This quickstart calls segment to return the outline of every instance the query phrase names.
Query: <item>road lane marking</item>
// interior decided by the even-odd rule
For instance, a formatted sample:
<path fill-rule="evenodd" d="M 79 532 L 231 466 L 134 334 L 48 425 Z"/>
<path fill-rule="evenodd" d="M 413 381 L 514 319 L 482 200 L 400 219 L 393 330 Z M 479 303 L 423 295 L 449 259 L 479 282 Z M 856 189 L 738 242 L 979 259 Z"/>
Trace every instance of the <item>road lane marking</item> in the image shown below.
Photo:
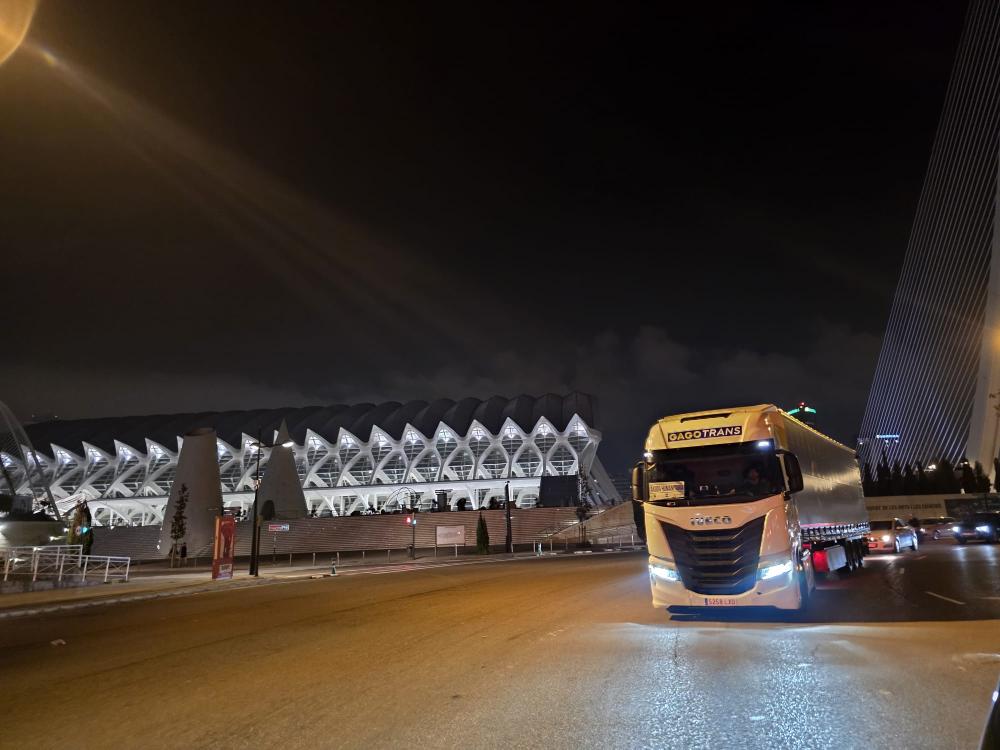
<path fill-rule="evenodd" d="M 921 555 L 915 558 L 917 560 L 921 560 L 926 558 L 928 556 L 925 554 L 923 555 Z"/>
<path fill-rule="evenodd" d="M 987 596 L 985 597 L 978 597 L 976 598 L 987 600 L 1000 601 L 1000 597 L 996 596 Z"/>
<path fill-rule="evenodd" d="M 965 602 L 950 598 L 930 591 L 925 591 L 925 593 L 936 598 L 950 602 L 959 605 L 965 605 Z"/>

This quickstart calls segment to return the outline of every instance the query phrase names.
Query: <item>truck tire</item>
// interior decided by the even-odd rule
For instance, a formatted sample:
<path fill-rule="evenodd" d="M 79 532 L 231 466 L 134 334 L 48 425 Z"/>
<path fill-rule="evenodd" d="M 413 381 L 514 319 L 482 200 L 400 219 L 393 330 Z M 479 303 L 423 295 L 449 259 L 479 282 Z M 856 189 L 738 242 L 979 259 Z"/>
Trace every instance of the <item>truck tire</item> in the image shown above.
<path fill-rule="evenodd" d="M 855 540 L 851 543 L 854 545 L 856 552 L 857 568 L 861 570 L 864 566 L 864 552 L 863 545 L 861 540 Z"/>
<path fill-rule="evenodd" d="M 910 546 L 912 551 L 916 552 L 918 548 L 918 543 L 916 534 L 915 533 L 912 537 L 911 545 Z"/>

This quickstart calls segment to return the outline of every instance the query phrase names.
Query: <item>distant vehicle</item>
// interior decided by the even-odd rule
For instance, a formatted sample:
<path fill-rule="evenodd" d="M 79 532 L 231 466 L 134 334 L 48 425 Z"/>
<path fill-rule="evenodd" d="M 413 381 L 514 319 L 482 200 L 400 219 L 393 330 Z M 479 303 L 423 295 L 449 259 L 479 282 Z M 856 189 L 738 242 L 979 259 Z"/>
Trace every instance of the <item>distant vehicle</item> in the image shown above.
<path fill-rule="evenodd" d="M 1000 512 L 992 511 L 968 514 L 964 517 L 951 528 L 956 540 L 959 544 L 965 544 L 970 541 L 982 541 L 995 544 L 1000 542 Z"/>
<path fill-rule="evenodd" d="M 869 524 L 855 452 L 803 423 L 771 404 L 667 416 L 650 427 L 643 459 L 632 470 L 633 499 L 642 506 L 637 522 L 644 525 L 653 606 L 663 608 L 765 606 L 789 610 L 804 609 L 814 587 L 814 575 L 835 570 L 853 571 L 861 567 Z"/>
<path fill-rule="evenodd" d="M 956 522 L 954 518 L 947 516 L 919 519 L 918 534 L 922 542 L 928 537 L 934 540 L 938 540 L 953 535 L 952 527 Z"/>
<path fill-rule="evenodd" d="M 871 521 L 871 533 L 868 539 L 869 550 L 873 552 L 892 552 L 897 553 L 906 548 L 916 551 L 919 545 L 917 530 L 898 518 L 890 520 Z"/>

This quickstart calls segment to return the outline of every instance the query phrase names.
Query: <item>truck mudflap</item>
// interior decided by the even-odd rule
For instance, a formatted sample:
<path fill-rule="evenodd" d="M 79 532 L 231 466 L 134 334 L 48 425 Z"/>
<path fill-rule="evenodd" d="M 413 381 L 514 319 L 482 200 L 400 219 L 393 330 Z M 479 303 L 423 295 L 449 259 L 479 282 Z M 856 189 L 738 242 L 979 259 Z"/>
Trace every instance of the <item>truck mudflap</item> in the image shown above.
<path fill-rule="evenodd" d="M 825 573 L 840 569 L 847 565 L 847 559 L 846 550 L 840 545 L 835 545 L 811 551 L 812 562 L 814 571 L 818 573 Z"/>

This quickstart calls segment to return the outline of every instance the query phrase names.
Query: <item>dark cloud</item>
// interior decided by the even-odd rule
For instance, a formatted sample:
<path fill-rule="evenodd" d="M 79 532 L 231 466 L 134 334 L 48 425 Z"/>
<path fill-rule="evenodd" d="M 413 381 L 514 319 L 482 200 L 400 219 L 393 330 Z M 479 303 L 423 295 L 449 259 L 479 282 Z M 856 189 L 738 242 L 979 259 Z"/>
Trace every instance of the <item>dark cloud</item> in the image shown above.
<path fill-rule="evenodd" d="M 486 350 L 474 361 L 451 362 L 432 368 L 387 370 L 370 381 L 349 371 L 320 383 L 299 368 L 290 368 L 280 385 L 258 382 L 239 374 L 223 378 L 211 373 L 140 373 L 121 368 L 83 373 L 69 369 L 9 368 L 0 373 L 0 390 L 16 395 L 27 378 L 31 378 L 36 389 L 49 395 L 48 406 L 62 417 L 224 409 L 447 397 L 534 394 L 580 390 L 599 396 L 599 419 L 605 438 L 602 454 L 611 469 L 621 470 L 640 453 L 645 430 L 654 419 L 670 413 L 738 405 L 771 402 L 787 407 L 805 399 L 819 410 L 821 427 L 847 443 L 853 441 L 878 347 L 878 338 L 834 324 L 818 324 L 819 332 L 802 356 L 705 347 L 696 349 L 678 343 L 663 329 L 645 325 L 632 338 L 605 331 L 579 347 L 557 339 L 543 351 Z M 23 413 L 28 404 L 14 400 Z"/>

